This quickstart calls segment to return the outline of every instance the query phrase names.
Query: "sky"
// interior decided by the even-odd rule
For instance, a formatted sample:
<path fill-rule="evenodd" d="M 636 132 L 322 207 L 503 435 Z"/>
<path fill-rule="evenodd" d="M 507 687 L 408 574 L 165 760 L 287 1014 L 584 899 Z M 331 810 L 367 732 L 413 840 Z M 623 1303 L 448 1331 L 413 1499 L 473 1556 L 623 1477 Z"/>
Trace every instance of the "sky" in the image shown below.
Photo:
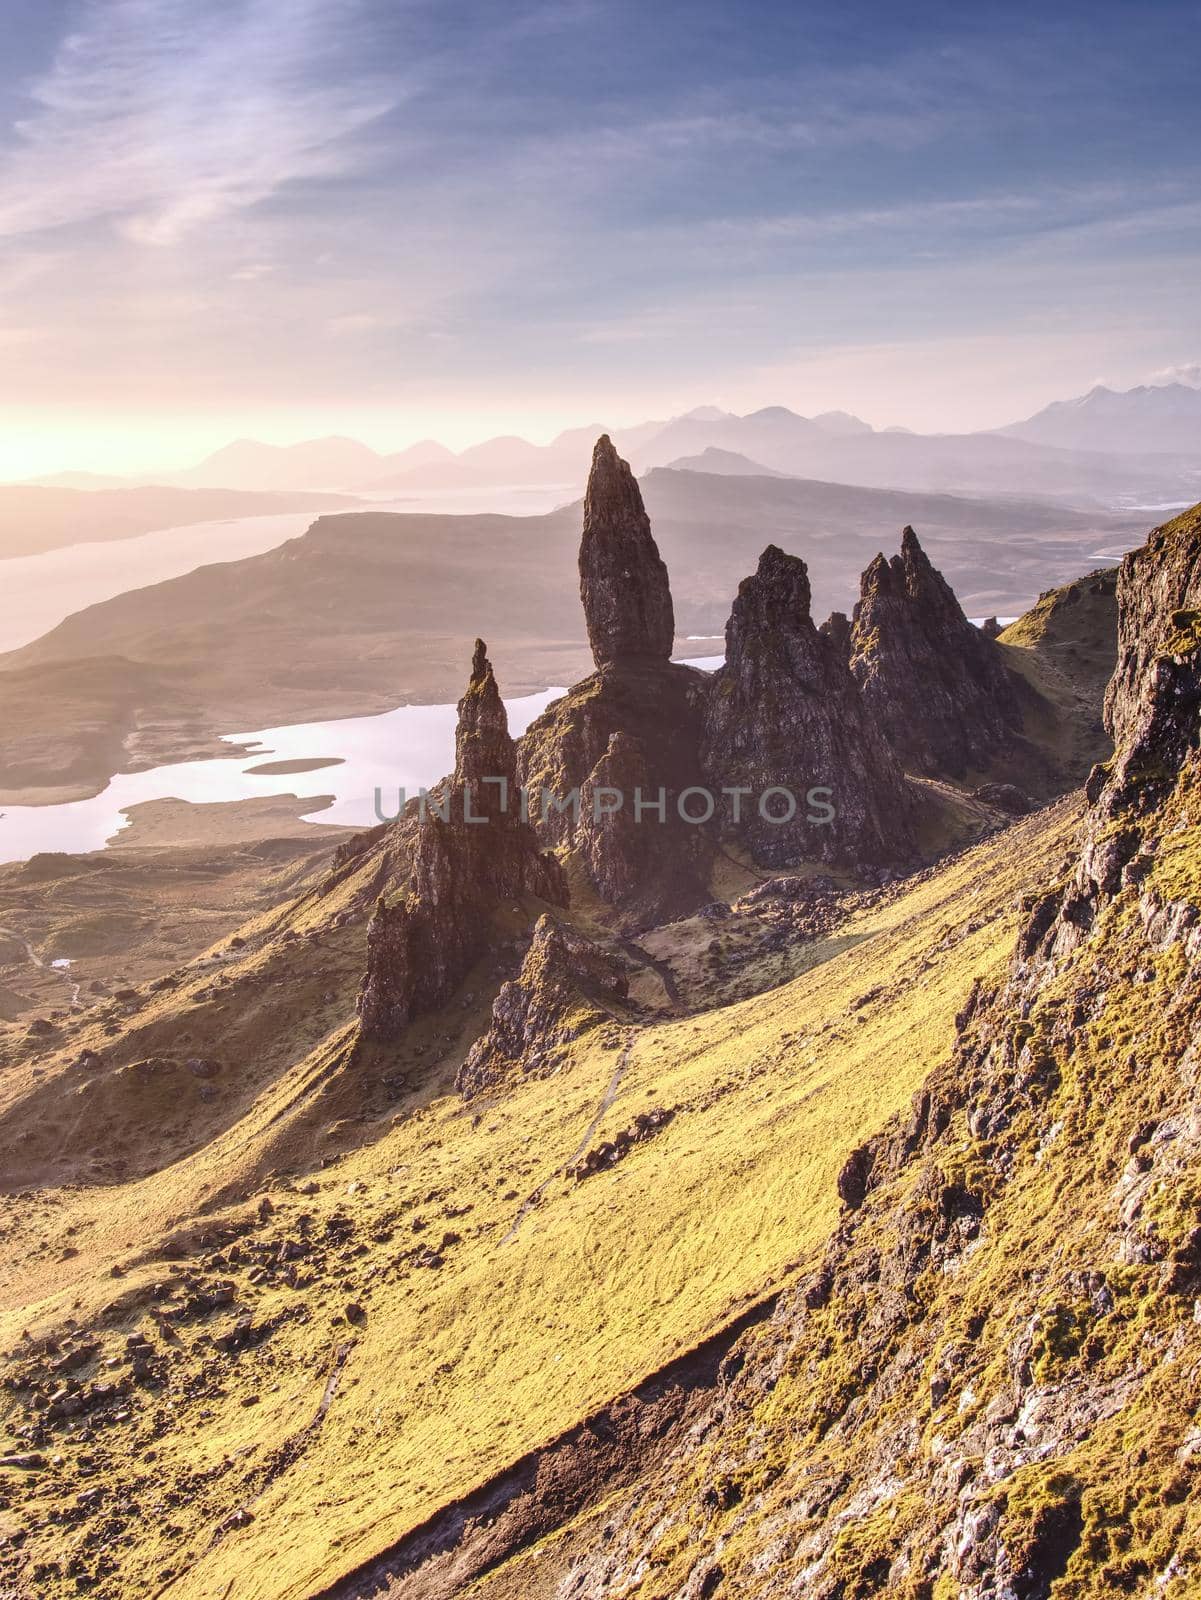
<path fill-rule="evenodd" d="M 1201 3 L 976 6 L 687 0 L 4 0 L 0 69 L 0 477 L 72 468 L 119 472 L 184 465 L 237 435 L 283 442 L 338 431 L 387 450 L 432 435 L 457 448 L 500 431 L 544 441 L 566 425 L 631 423 L 707 404 L 852 410 L 874 424 L 952 431 L 1001 425 L 1102 381 L 1119 388 L 1177 373 L 1201 381 L 1201 59 Z"/>

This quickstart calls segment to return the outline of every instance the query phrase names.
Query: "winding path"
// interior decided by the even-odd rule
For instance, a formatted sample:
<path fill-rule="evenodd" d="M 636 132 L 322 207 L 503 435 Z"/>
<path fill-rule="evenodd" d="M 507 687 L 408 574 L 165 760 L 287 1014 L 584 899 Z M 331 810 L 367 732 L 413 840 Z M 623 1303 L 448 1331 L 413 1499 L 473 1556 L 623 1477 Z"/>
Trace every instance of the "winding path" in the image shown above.
<path fill-rule="evenodd" d="M 628 1066 L 636 1035 L 631 1035 L 621 1050 L 615 1069 L 596 1109 L 577 1146 L 566 1159 L 549 1174 L 522 1202 L 512 1225 L 500 1242 L 504 1246 L 513 1240 L 528 1212 L 537 1205 L 549 1184 L 562 1175 L 570 1165 L 583 1156 L 604 1116 L 613 1104 Z"/>
<path fill-rule="evenodd" d="M 17 930 L 0 925 L 0 936 L 8 937 L 23 946 L 28 960 L 35 968 L 47 972 L 53 972 L 62 978 L 70 990 L 70 1006 L 77 1009 L 80 1005 L 81 984 L 70 978 L 68 969 L 59 968 L 43 960 L 25 936 Z"/>

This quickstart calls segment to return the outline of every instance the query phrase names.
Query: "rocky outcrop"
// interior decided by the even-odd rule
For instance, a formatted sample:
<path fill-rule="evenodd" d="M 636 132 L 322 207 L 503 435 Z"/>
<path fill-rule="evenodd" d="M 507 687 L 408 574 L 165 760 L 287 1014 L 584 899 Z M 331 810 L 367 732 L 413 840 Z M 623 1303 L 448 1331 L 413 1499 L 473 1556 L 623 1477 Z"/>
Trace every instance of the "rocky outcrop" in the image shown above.
<path fill-rule="evenodd" d="M 468 688 L 458 707 L 455 773 L 435 791 L 414 825 L 409 881 L 396 899 L 381 897 L 367 930 L 367 967 L 358 1005 L 362 1034 L 368 1038 L 393 1038 L 416 1017 L 443 1005 L 490 944 L 496 913 L 529 895 L 556 905 L 565 902 L 566 890 L 556 861 L 542 853 L 533 831 L 522 815 L 516 788 L 516 751 L 484 644 L 477 641 Z"/>
<path fill-rule="evenodd" d="M 828 638 L 839 658 L 849 666 L 852 650 L 850 621 L 845 613 L 834 611 L 821 625 L 819 631 Z"/>
<path fill-rule="evenodd" d="M 1118 577 L 1119 630 L 1117 663 L 1105 700 L 1106 725 L 1117 750 L 1108 784 L 1116 791 L 1141 782 L 1147 786 L 1141 799 L 1154 803 L 1175 780 L 1198 740 L 1198 653 L 1201 648 L 1201 507 L 1197 507 L 1153 532 L 1143 547 L 1124 558 Z"/>
<path fill-rule="evenodd" d="M 667 571 L 654 540 L 638 485 L 627 463 L 619 457 L 607 434 L 596 442 L 585 498 L 583 532 L 579 555 L 580 589 L 589 639 L 595 661 L 600 669 L 615 663 L 667 662 L 674 640 L 674 615 Z"/>
<path fill-rule="evenodd" d="M 967 620 L 952 590 L 928 559 L 911 527 L 905 528 L 899 557 L 878 556 L 864 573 L 852 625 L 852 671 L 873 714 L 905 770 L 927 776 L 962 779 L 970 772 L 987 772 L 1021 737 L 1025 688 L 1006 666 L 1000 648 Z"/>
<path fill-rule="evenodd" d="M 688 793 L 677 783 L 665 788 L 643 742 L 629 733 L 611 734 L 607 747 L 582 786 L 581 822 L 576 844 L 596 891 L 610 904 L 624 908 L 637 923 L 649 925 L 682 908 L 698 905 L 707 898 L 706 874 L 709 852 L 707 841 L 680 813 L 680 797 L 684 795 L 687 814 Z"/>
<path fill-rule="evenodd" d="M 594 889 L 632 925 L 645 926 L 695 908 L 709 898 L 705 883 L 712 844 L 704 829 L 681 820 L 679 796 L 702 781 L 699 753 L 708 680 L 696 670 L 667 662 L 643 667 L 611 666 L 583 681 L 532 724 L 518 747 L 518 776 L 530 795 L 534 825 L 545 844 L 568 847 L 580 861 Z"/>
<path fill-rule="evenodd" d="M 473 1045 L 456 1077 L 456 1087 L 466 1098 L 528 1076 L 546 1076 L 558 1067 L 566 1044 L 607 1020 L 625 1019 L 628 990 L 627 963 L 564 924 L 545 914 L 539 920 L 518 978 L 503 984 L 494 1003 L 489 1028 Z"/>
<path fill-rule="evenodd" d="M 777 866 L 808 858 L 860 865 L 896 863 L 912 854 L 911 803 L 905 779 L 867 708 L 833 632 L 818 631 L 810 615 L 810 586 L 804 561 L 768 545 L 754 574 L 741 583 L 726 630 L 726 663 L 713 676 L 707 706 L 703 765 L 712 791 L 743 792 L 736 821 L 732 801 L 722 807 L 722 831 L 742 841 L 758 862 Z"/>
<path fill-rule="evenodd" d="M 1125 557 L 1118 574 L 1118 659 L 1105 702 L 1106 725 L 1116 747 L 1111 761 L 1092 770 L 1085 790 L 1091 805 L 1081 856 L 1068 889 L 1050 891 L 1041 901 L 1039 919 L 1027 943 L 1027 956 L 1053 965 L 1086 939 L 1101 909 L 1124 889 L 1135 889 L 1150 872 L 1157 849 L 1162 811 L 1168 798 L 1197 784 L 1201 738 L 1201 506 L 1155 530 L 1142 548 Z"/>

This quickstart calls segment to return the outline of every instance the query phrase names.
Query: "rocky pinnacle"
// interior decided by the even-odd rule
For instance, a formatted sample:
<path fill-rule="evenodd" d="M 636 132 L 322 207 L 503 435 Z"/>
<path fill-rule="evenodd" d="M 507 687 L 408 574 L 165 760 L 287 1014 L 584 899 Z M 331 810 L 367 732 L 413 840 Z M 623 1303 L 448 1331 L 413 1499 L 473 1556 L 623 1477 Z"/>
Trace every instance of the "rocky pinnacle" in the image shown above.
<path fill-rule="evenodd" d="M 590 645 L 597 667 L 669 659 L 674 637 L 674 616 L 667 571 L 654 540 L 639 488 L 628 464 L 619 457 L 608 435 L 602 435 L 596 443 L 584 504 L 583 530 L 579 556 L 580 588 Z"/>
<path fill-rule="evenodd" d="M 867 704 L 905 769 L 928 776 L 961 779 L 970 770 L 987 771 L 1011 749 L 1023 726 L 1021 681 L 1007 669 L 1002 649 L 967 620 L 952 590 L 924 552 L 912 527 L 904 528 L 900 554 L 889 560 L 879 554 L 864 572 L 853 620 L 851 670 L 860 684 Z"/>
<path fill-rule="evenodd" d="M 454 783 L 457 793 L 470 786 L 473 809 L 479 814 L 516 814 L 516 801 L 509 799 L 516 783 L 516 750 L 508 729 L 507 715 L 483 641 L 476 639 L 468 688 L 458 705 Z"/>

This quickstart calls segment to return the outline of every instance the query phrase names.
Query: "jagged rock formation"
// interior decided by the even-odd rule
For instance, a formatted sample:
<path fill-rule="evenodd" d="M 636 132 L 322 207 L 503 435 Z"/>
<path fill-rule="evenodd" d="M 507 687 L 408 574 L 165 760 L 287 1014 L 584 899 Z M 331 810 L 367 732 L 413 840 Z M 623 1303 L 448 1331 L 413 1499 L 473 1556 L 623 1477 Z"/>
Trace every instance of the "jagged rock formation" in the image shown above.
<path fill-rule="evenodd" d="M 472 1047 L 456 1077 L 456 1087 L 466 1098 L 529 1075 L 548 1075 L 561 1062 L 564 1044 L 606 1021 L 624 1017 L 629 980 L 624 962 L 560 921 L 544 914 L 539 920 L 517 979 L 504 982 L 493 1005 L 490 1027 Z"/>
<path fill-rule="evenodd" d="M 409 883 L 396 901 L 381 898 L 367 932 L 367 966 L 357 1008 L 364 1037 L 393 1038 L 415 1018 L 444 1004 L 488 945 L 495 912 L 528 895 L 559 905 L 567 896 L 557 864 L 539 850 L 535 836 L 521 814 L 516 785 L 516 750 L 485 646 L 477 640 L 468 688 L 458 707 L 455 772 L 431 799 L 415 828 Z"/>
<path fill-rule="evenodd" d="M 865 707 L 847 667 L 851 637 L 846 617 L 834 616 L 820 633 L 812 621 L 805 564 L 771 546 L 741 590 L 727 630 L 727 665 L 710 679 L 668 660 L 672 632 L 670 592 L 636 482 L 606 437 L 597 442 L 587 496 L 580 558 L 581 592 L 598 671 L 552 707 L 528 731 L 519 750 L 519 778 L 533 793 L 555 796 L 562 810 L 542 808 L 535 825 L 546 842 L 574 850 L 598 893 L 636 923 L 648 924 L 703 904 L 715 839 L 723 833 L 746 843 L 757 860 L 773 864 L 814 858 L 857 866 L 893 866 L 912 854 L 911 804 L 904 780 Z M 621 794 L 624 803 L 606 809 L 609 794 Z M 725 787 L 752 791 L 742 796 L 720 794 Z M 768 818 L 793 812 L 781 826 Z"/>
<path fill-rule="evenodd" d="M 878 556 L 863 574 L 860 599 L 853 613 L 851 667 L 869 707 L 905 769 L 927 776 L 961 779 L 971 771 L 985 771 L 1014 746 L 1022 731 L 1023 685 L 1007 668 L 998 647 L 967 620 L 952 590 L 930 562 L 911 527 L 904 528 L 900 556 Z"/>
<path fill-rule="evenodd" d="M 812 1271 L 771 1305 L 767 1324 L 724 1348 L 725 1382 L 675 1430 L 675 1444 L 633 1488 L 608 1501 L 603 1536 L 581 1520 L 565 1543 L 554 1600 L 602 1600 L 636 1571 L 654 1571 L 657 1592 L 690 1597 L 802 1593 L 814 1600 L 882 1597 L 1038 1600 L 1115 1593 L 1192 1595 L 1201 1566 L 1196 1308 L 1201 1290 L 1201 1131 L 1195 1103 L 1201 1075 L 1201 810 L 1201 507 L 1161 530 L 1121 568 L 1121 652 L 1107 707 L 1117 755 L 1095 774 L 1078 846 L 1050 891 L 1031 894 L 1008 978 L 966 994 L 952 1055 L 928 1077 L 909 1111 L 848 1154 L 837 1183 L 845 1214 Z"/>
<path fill-rule="evenodd" d="M 674 615 L 666 566 L 659 555 L 637 483 L 627 463 L 619 457 L 607 434 L 600 437 L 595 445 L 584 505 L 583 533 L 579 554 L 580 590 L 592 652 L 598 668 L 619 664 L 668 661 L 674 638 Z"/>
<path fill-rule="evenodd" d="M 866 707 L 834 636 L 816 628 L 810 615 L 810 589 L 805 562 L 769 544 L 754 574 L 741 583 L 726 630 L 726 663 L 713 676 L 707 708 L 703 765 L 713 791 L 744 789 L 741 820 L 723 815 L 724 831 L 744 841 L 757 861 L 778 866 L 806 858 L 867 864 L 897 863 L 912 852 L 911 802 L 903 776 Z"/>
<path fill-rule="evenodd" d="M 1118 752 L 1111 779 L 1117 791 L 1139 776 L 1148 781 L 1142 799 L 1155 801 L 1174 780 L 1198 741 L 1198 650 L 1201 645 L 1201 512 L 1196 508 L 1154 532 L 1143 547 L 1124 558 L 1118 577 L 1119 617 L 1118 660 L 1106 697 L 1106 722 Z"/>

